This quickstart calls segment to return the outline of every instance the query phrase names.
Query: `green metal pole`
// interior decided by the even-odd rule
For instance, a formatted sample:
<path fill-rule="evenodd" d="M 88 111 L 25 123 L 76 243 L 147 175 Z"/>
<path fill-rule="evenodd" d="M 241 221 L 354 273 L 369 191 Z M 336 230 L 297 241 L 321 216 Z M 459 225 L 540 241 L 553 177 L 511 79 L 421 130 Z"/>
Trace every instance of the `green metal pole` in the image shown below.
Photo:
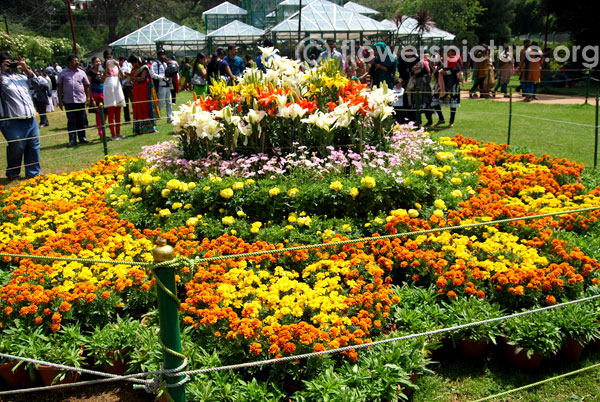
<path fill-rule="evenodd" d="M 182 351 L 181 344 L 179 317 L 178 313 L 179 307 L 177 302 L 172 298 L 176 295 L 175 276 L 174 268 L 171 267 L 155 268 L 156 281 L 160 281 L 171 294 L 170 296 L 161 286 L 156 286 L 159 310 L 160 332 L 160 336 L 164 346 L 180 355 Z M 159 238 L 157 242 L 157 246 L 152 251 L 153 258 L 155 263 L 160 262 L 169 261 L 174 259 L 174 250 L 171 246 L 167 245 L 165 239 Z M 179 367 L 183 362 L 182 358 L 163 350 L 163 359 L 165 369 L 173 369 Z M 184 384 L 173 388 L 167 388 L 170 398 L 175 402 L 184 402 L 186 401 Z M 166 376 L 166 381 L 167 385 L 176 383 L 182 380 L 184 376 Z"/>
<path fill-rule="evenodd" d="M 589 95 L 590 89 L 591 75 L 591 71 L 592 70 L 588 71 L 586 86 L 586 90 L 585 103 L 587 106 L 588 102 Z"/>
<path fill-rule="evenodd" d="M 508 130 L 507 145 L 510 145 L 511 135 L 512 115 L 512 102 L 513 98 L 512 87 L 510 87 L 509 90 L 509 113 Z"/>
<path fill-rule="evenodd" d="M 100 113 L 101 121 L 102 139 L 104 151 L 104 156 L 108 156 L 107 140 L 106 138 L 107 134 L 105 125 L 104 112 L 104 107 L 103 103 L 99 103 L 97 113 Z"/>
<path fill-rule="evenodd" d="M 597 93 L 596 98 L 596 104 L 595 125 L 595 137 L 594 158 L 594 168 L 595 170 L 597 166 L 598 146 L 598 139 L 599 111 L 599 96 Z"/>
<path fill-rule="evenodd" d="M 417 92 L 416 95 L 416 124 L 419 128 L 421 125 L 421 112 L 420 108 L 421 102 L 421 94 L 418 90 Z"/>

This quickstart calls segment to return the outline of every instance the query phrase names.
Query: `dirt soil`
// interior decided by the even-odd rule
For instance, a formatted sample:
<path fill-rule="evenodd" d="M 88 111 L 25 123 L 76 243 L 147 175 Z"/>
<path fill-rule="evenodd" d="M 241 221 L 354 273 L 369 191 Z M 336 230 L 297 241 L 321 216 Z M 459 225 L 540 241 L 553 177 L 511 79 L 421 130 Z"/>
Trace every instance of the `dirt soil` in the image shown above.
<path fill-rule="evenodd" d="M 43 391 L 31 393 L 22 393 L 11 396 L 0 396 L 0 401 L 5 402 L 106 402 L 147 402 L 155 400 L 155 396 L 147 393 L 143 390 L 134 390 L 130 384 L 120 383 L 103 384 L 65 389 L 64 391 L 57 391 L 53 392 Z M 0 386 L 0 390 L 6 390 L 6 387 Z M 36 386 L 41 386 L 44 384 L 36 384 Z"/>
<path fill-rule="evenodd" d="M 544 94 L 537 94 L 536 96 L 538 99 L 532 101 L 529 103 L 552 104 L 565 104 L 563 105 L 572 104 L 585 104 L 585 96 L 550 95 Z M 510 98 L 504 98 L 503 94 L 497 93 L 495 98 L 493 97 L 487 98 L 494 101 L 503 102 L 509 102 Z M 513 102 L 524 102 L 524 97 L 519 94 L 513 93 Z M 469 99 L 469 95 L 466 91 L 461 93 L 461 99 Z M 588 102 L 591 103 L 596 102 L 591 96 Z"/>

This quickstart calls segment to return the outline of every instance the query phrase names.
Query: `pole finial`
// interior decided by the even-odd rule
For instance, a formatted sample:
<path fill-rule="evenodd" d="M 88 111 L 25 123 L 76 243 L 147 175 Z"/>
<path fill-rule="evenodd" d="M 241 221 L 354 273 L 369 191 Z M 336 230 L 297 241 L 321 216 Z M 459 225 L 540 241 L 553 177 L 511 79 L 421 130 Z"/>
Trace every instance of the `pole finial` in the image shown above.
<path fill-rule="evenodd" d="M 173 247 L 167 244 L 166 239 L 162 238 L 158 238 L 156 242 L 157 246 L 152 250 L 152 254 L 155 262 L 160 262 L 173 260 L 175 256 L 175 252 Z"/>

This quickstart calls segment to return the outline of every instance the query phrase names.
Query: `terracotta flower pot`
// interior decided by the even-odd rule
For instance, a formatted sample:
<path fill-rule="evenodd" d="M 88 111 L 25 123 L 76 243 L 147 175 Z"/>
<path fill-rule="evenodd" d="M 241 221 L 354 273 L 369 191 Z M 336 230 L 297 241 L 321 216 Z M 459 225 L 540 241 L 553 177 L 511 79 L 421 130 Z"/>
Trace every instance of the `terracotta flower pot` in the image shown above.
<path fill-rule="evenodd" d="M 534 351 L 532 355 L 528 356 L 527 354 L 528 350 L 524 348 L 518 346 L 505 343 L 504 348 L 504 353 L 507 360 L 512 366 L 523 371 L 532 372 L 536 371 L 539 367 L 543 359 L 543 355 L 539 353 Z"/>
<path fill-rule="evenodd" d="M 31 383 L 31 379 L 28 370 L 25 369 L 25 364 L 21 364 L 17 369 L 13 371 L 13 369 L 17 362 L 9 362 L 0 364 L 0 374 L 2 377 L 11 388 L 17 388 L 28 387 Z"/>
<path fill-rule="evenodd" d="M 579 361 L 583 353 L 584 347 L 581 343 L 572 337 L 568 336 L 564 345 L 561 347 L 560 352 L 561 357 L 566 360 L 571 362 L 575 362 Z"/>
<path fill-rule="evenodd" d="M 102 365 L 102 369 L 106 372 L 112 374 L 121 375 L 125 373 L 127 369 L 127 365 L 125 361 L 118 357 L 113 359 L 112 364 L 104 363 Z M 112 358 L 114 353 L 112 351 L 108 353 Z M 121 350 L 121 355 L 125 355 L 125 351 Z"/>
<path fill-rule="evenodd" d="M 69 371 L 64 379 L 60 381 L 53 382 L 56 376 L 57 376 L 63 371 L 57 368 L 50 366 L 39 365 L 38 370 L 43 381 L 46 386 L 62 384 L 73 383 L 78 381 L 80 376 L 80 372 Z"/>
<path fill-rule="evenodd" d="M 405 395 L 409 398 L 414 392 L 414 388 L 410 387 L 403 387 L 400 385 L 398 385 L 399 390 Z M 417 385 L 416 384 L 420 375 L 417 373 L 412 373 L 410 374 L 409 375 L 409 381 L 413 384 Z"/>
<path fill-rule="evenodd" d="M 487 340 L 483 338 L 482 339 L 474 340 L 469 338 L 460 339 L 457 343 L 457 348 L 461 355 L 469 359 L 479 359 L 483 357 L 487 351 L 489 346 Z"/>

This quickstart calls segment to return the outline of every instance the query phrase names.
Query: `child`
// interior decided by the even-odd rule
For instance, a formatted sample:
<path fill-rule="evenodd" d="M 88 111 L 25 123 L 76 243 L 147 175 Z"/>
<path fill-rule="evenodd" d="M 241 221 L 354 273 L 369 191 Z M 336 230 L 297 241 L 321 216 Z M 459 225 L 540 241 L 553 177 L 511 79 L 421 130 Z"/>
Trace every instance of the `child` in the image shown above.
<path fill-rule="evenodd" d="M 398 124 L 404 124 L 405 122 L 403 110 L 404 106 L 403 101 L 404 94 L 403 81 L 401 78 L 396 78 L 394 82 L 394 86 L 393 91 L 396 96 L 396 100 L 393 104 L 395 115 L 395 119 Z"/>

